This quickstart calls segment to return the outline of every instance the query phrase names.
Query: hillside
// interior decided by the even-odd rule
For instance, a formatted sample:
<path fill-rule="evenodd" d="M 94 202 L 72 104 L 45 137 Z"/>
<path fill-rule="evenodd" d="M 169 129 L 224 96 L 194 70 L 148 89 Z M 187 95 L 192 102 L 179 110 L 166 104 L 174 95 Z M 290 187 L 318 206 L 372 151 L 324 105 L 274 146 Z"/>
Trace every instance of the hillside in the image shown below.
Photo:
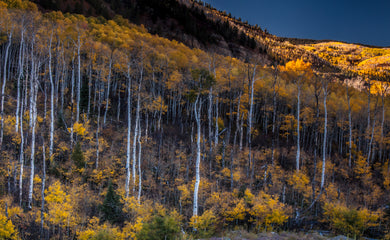
<path fill-rule="evenodd" d="M 172 0 L 162 1 L 152 0 L 123 2 L 119 0 L 113 1 L 96 0 L 80 1 L 67 1 L 57 2 L 37 0 L 39 4 L 45 8 L 85 14 L 89 16 L 104 15 L 107 19 L 119 14 L 137 24 L 142 24 L 152 33 L 182 42 L 188 46 L 218 53 L 223 55 L 236 57 L 244 61 L 254 54 L 261 56 L 261 62 L 269 66 L 277 64 L 282 65 L 289 61 L 302 58 L 311 63 L 316 73 L 330 77 L 335 81 L 345 81 L 353 86 L 361 88 L 365 84 L 361 79 L 387 81 L 389 77 L 389 66 L 390 60 L 386 56 L 389 49 L 361 45 L 342 43 L 330 40 L 318 40 L 283 38 L 272 35 L 258 26 L 252 26 L 228 13 L 217 10 L 210 5 L 201 1 L 185 0 Z"/>
<path fill-rule="evenodd" d="M 322 67 L 326 73 L 343 74 L 341 66 L 358 71 L 373 63 L 386 67 L 386 48 L 377 53 L 357 45 L 354 54 L 361 56 L 360 62 L 338 61 L 331 64 L 332 57 L 320 56 L 325 45 L 332 49 L 331 43 L 315 43 L 296 45 L 264 36 L 263 43 L 276 44 L 272 51 L 248 54 L 245 60 L 194 47 L 150 33 L 146 27 L 132 23 L 119 15 L 110 20 L 100 16 L 92 17 L 55 11 L 42 13 L 31 1 L 0 1 L 0 86 L 1 90 L 0 129 L 0 239 L 188 239 L 221 236 L 231 231 L 245 230 L 253 234 L 270 231 L 296 231 L 325 230 L 354 237 L 388 238 L 390 227 L 389 197 L 390 183 L 390 115 L 387 82 L 368 80 L 364 88 L 356 89 L 319 72 L 320 61 L 329 62 Z M 290 45 L 293 52 L 304 51 L 319 62 L 294 59 L 280 61 L 277 67 L 263 63 L 284 55 Z M 340 45 L 335 54 L 348 51 Z"/>

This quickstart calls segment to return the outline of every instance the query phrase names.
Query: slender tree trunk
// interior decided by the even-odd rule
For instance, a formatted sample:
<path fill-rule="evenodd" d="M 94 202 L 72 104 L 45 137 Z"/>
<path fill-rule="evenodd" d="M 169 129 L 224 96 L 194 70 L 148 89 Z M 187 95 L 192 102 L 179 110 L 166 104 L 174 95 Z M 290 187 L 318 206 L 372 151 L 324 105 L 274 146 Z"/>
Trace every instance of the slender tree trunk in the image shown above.
<path fill-rule="evenodd" d="M 381 93 L 382 105 L 382 111 L 381 128 L 380 144 L 379 155 L 379 159 L 383 164 L 383 155 L 384 137 L 384 130 L 385 112 L 385 96 L 387 92 L 388 86 L 389 85 L 385 85 L 383 92 Z M 382 84 L 384 84 L 383 82 Z"/>
<path fill-rule="evenodd" d="M 29 210 L 30 209 L 32 208 L 33 188 L 34 181 L 35 167 L 35 141 L 36 131 L 37 109 L 37 101 L 38 83 L 37 74 L 39 63 L 35 64 L 34 66 L 34 61 L 32 65 L 31 87 L 30 89 L 31 93 L 30 98 L 30 111 L 31 111 L 30 115 L 31 121 L 30 119 L 31 135 L 31 153 L 30 157 L 31 163 L 30 180 L 29 185 L 28 206 Z"/>
<path fill-rule="evenodd" d="M 139 122 L 138 144 L 138 174 L 139 179 L 138 188 L 138 202 L 140 205 L 140 201 L 142 190 L 142 179 L 141 162 L 141 151 L 142 147 L 141 140 L 141 125 Z"/>
<path fill-rule="evenodd" d="M 209 98 L 208 115 L 208 127 L 209 133 L 208 131 L 209 137 L 209 145 L 210 151 L 209 149 L 210 157 L 209 155 L 211 161 L 212 143 L 212 125 L 212 115 L 213 97 L 213 89 L 214 88 L 210 87 L 209 92 Z"/>
<path fill-rule="evenodd" d="M 118 99 L 117 112 L 117 122 L 119 122 L 120 118 L 121 101 L 121 84 L 119 83 L 117 95 L 118 95 Z"/>
<path fill-rule="evenodd" d="M 23 122 L 24 109 L 23 98 L 21 102 L 20 121 L 20 135 L 21 139 L 20 148 L 20 153 L 19 157 L 20 165 L 19 186 L 19 206 L 22 206 L 22 201 L 23 185 L 23 181 L 24 163 L 24 141 Z M 25 93 L 26 92 L 24 97 L 27 98 L 27 89 L 25 89 Z"/>
<path fill-rule="evenodd" d="M 253 74 L 252 78 L 250 92 L 251 90 L 250 101 L 250 106 L 248 120 L 248 130 L 247 134 L 248 150 L 248 158 L 249 168 L 251 171 L 251 186 L 253 183 L 253 177 L 254 177 L 252 173 L 254 172 L 254 166 L 252 158 L 251 147 L 251 142 L 252 134 L 251 136 L 252 130 L 252 124 L 253 110 L 254 90 L 254 84 L 255 80 L 256 70 L 257 65 L 255 65 L 253 70 Z"/>
<path fill-rule="evenodd" d="M 3 139 L 4 121 L 4 109 L 5 93 L 5 89 L 7 78 L 7 71 L 8 61 L 9 49 L 11 45 L 12 41 L 12 29 L 8 35 L 8 43 L 6 47 L 5 55 L 4 60 L 3 79 L 3 81 L 1 91 L 1 123 L 0 142 L 0 148 L 2 147 Z"/>
<path fill-rule="evenodd" d="M 51 106 L 50 119 L 50 140 L 49 155 L 49 159 L 51 159 L 53 154 L 54 144 L 54 100 L 54 83 L 52 73 L 52 68 L 51 64 L 52 60 L 52 53 L 51 49 L 52 45 L 52 41 L 53 33 L 52 33 L 50 38 L 49 49 L 49 74 L 51 89 L 51 97 L 50 101 Z"/>
<path fill-rule="evenodd" d="M 71 84 L 71 118 L 70 129 L 71 133 L 70 134 L 70 138 L 71 148 L 73 148 L 74 138 L 74 127 L 73 129 L 74 123 L 74 84 L 75 80 L 74 79 L 74 70 L 75 66 L 74 61 L 74 56 L 73 58 L 72 63 L 72 67 Z"/>
<path fill-rule="evenodd" d="M 41 239 L 44 239 L 44 214 L 45 196 L 45 192 L 44 194 L 45 189 L 46 173 L 46 161 L 45 144 L 43 140 L 42 150 L 43 152 L 42 156 L 43 158 L 43 170 L 42 168 L 43 174 L 42 181 L 41 198 L 42 198 L 41 203 Z"/>
<path fill-rule="evenodd" d="M 371 122 L 370 124 L 371 114 L 370 108 L 371 100 L 371 82 L 368 82 L 367 97 L 367 124 L 366 135 L 365 135 L 367 140 L 364 142 L 368 145 L 366 145 L 367 152 L 368 152 L 369 144 L 369 140 L 368 140 L 370 133 L 369 135 L 370 126 Z"/>
<path fill-rule="evenodd" d="M 138 85 L 137 99 L 137 103 L 135 125 L 134 135 L 133 142 L 133 164 L 132 168 L 133 172 L 133 192 L 135 192 L 136 176 L 136 167 L 137 163 L 136 156 L 136 151 L 138 132 L 139 125 L 140 111 L 140 101 L 141 86 L 143 75 L 143 67 L 141 70 L 140 79 Z"/>
<path fill-rule="evenodd" d="M 101 109 L 101 87 L 101 83 L 98 83 L 98 92 L 99 90 L 98 97 L 98 102 L 97 106 L 98 110 L 97 120 L 96 135 L 96 153 L 95 168 L 97 169 L 99 165 L 99 156 L 100 152 L 99 147 L 100 143 L 99 138 L 100 125 Z"/>
<path fill-rule="evenodd" d="M 19 114 L 21 102 L 21 80 L 23 76 L 24 60 L 24 32 L 25 30 L 22 22 L 21 36 L 19 52 L 18 69 L 17 88 L 17 102 L 15 118 L 15 131 L 18 132 L 19 120 Z"/>
<path fill-rule="evenodd" d="M 347 85 L 346 87 L 347 98 L 348 106 L 348 111 L 349 129 L 349 148 L 348 165 L 350 169 L 352 166 L 352 117 L 350 101 L 349 89 Z"/>
<path fill-rule="evenodd" d="M 298 79 L 297 86 L 298 91 L 297 94 L 297 130 L 296 128 L 297 134 L 297 146 L 296 163 L 296 171 L 299 172 L 300 166 L 300 96 L 301 86 L 300 79 Z"/>
<path fill-rule="evenodd" d="M 215 126 L 215 133 L 214 146 L 217 147 L 219 138 L 219 122 L 218 124 L 219 114 L 218 109 L 219 101 L 218 94 L 216 97 L 216 108 L 215 113 L 216 111 Z"/>
<path fill-rule="evenodd" d="M 231 187 L 231 191 L 233 191 L 234 179 L 233 170 L 234 172 L 234 158 L 233 153 L 236 153 L 237 151 L 236 147 L 237 137 L 239 129 L 240 123 L 240 110 L 241 98 L 242 94 L 240 90 L 239 94 L 237 108 L 237 109 L 236 128 L 233 140 L 233 146 L 231 152 L 231 158 L 230 175 Z"/>
<path fill-rule="evenodd" d="M 81 55 L 80 51 L 81 45 L 80 35 L 78 35 L 77 42 L 77 53 L 78 67 L 77 72 L 78 70 L 77 86 L 76 105 L 76 120 L 77 124 L 79 122 L 80 110 L 80 103 L 81 85 Z"/>
<path fill-rule="evenodd" d="M 374 117 L 371 131 L 371 135 L 368 148 L 367 159 L 367 165 L 369 166 L 371 162 L 372 152 L 372 147 L 374 138 L 374 134 L 376 119 L 376 109 L 375 110 Z M 376 108 L 376 106 L 374 107 Z"/>
<path fill-rule="evenodd" d="M 199 96 L 198 96 L 194 105 L 194 110 L 195 118 L 197 126 L 197 152 L 196 163 L 195 174 L 196 172 L 195 181 L 194 193 L 193 210 L 193 216 L 198 216 L 198 195 L 200 180 L 200 170 L 201 150 L 201 141 L 200 143 L 201 135 L 201 119 L 200 119 L 202 103 Z"/>
<path fill-rule="evenodd" d="M 278 74 L 278 70 L 277 65 L 275 68 L 273 86 L 273 110 L 272 129 L 272 141 L 271 156 L 271 160 L 272 166 L 274 166 L 275 150 L 275 141 L 276 135 L 275 137 L 276 123 L 276 113 L 277 101 L 276 96 L 277 98 L 277 90 L 276 92 Z"/>
<path fill-rule="evenodd" d="M 323 150 L 323 161 L 322 165 L 321 184 L 321 190 L 325 189 L 324 188 L 325 179 L 326 161 L 326 152 L 327 134 L 327 95 L 328 93 L 327 88 L 327 84 L 325 83 L 323 87 L 324 97 L 324 131 Z"/>
<path fill-rule="evenodd" d="M 127 75 L 128 79 L 127 94 L 128 92 L 127 101 L 127 118 L 128 122 L 127 137 L 127 149 L 126 168 L 126 176 L 125 191 L 126 199 L 129 195 L 129 191 L 130 177 L 130 173 L 131 144 L 130 137 L 131 139 L 131 87 L 132 83 L 130 73 L 130 63 L 128 66 L 128 71 Z"/>
<path fill-rule="evenodd" d="M 107 80 L 108 81 L 107 86 L 106 103 L 104 116 L 103 125 L 107 124 L 106 123 L 107 114 L 109 106 L 109 97 L 110 89 L 112 69 L 112 57 L 111 55 L 109 66 L 109 74 Z"/>

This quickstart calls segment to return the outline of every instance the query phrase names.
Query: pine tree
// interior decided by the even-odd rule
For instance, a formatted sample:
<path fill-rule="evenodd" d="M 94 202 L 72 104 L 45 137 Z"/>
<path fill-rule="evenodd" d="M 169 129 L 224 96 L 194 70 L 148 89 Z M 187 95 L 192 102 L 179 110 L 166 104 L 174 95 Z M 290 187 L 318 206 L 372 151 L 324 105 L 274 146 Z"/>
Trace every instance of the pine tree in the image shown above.
<path fill-rule="evenodd" d="M 81 149 L 81 146 L 79 142 L 78 141 L 71 156 L 71 158 L 73 162 L 76 166 L 79 169 L 84 168 L 86 163 L 85 160 L 83 153 Z"/>
<path fill-rule="evenodd" d="M 122 205 L 120 201 L 120 197 L 114 190 L 111 182 L 110 180 L 108 187 L 107 193 L 104 200 L 103 204 L 100 206 L 100 210 L 103 216 L 102 215 L 102 220 L 111 222 L 113 224 L 124 222 L 123 221 Z"/>

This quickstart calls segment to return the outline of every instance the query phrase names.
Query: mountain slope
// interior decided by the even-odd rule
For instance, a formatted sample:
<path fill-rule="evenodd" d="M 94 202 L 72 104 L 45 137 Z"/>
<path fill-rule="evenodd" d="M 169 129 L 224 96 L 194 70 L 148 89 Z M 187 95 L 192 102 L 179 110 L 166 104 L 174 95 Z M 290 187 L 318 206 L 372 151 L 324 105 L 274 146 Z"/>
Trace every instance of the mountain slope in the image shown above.
<path fill-rule="evenodd" d="M 370 89 L 360 91 L 314 73 L 311 63 L 300 60 L 290 61 L 278 67 L 263 65 L 255 55 L 245 60 L 189 47 L 182 43 L 149 33 L 146 28 L 118 16 L 111 19 L 58 12 L 39 12 L 34 4 L 24 1 L 0 0 L 0 117 L 0 239 L 145 239 L 206 238 L 242 228 L 253 233 L 282 230 L 289 231 L 329 230 L 336 234 L 384 238 L 390 229 L 390 215 L 388 211 L 390 182 L 390 103 L 386 90 L 389 86 L 383 82 L 373 81 Z"/>
<path fill-rule="evenodd" d="M 255 54 L 262 63 L 267 65 L 284 64 L 289 61 L 301 58 L 311 63 L 315 71 L 319 74 L 324 74 L 331 78 L 343 81 L 349 77 L 357 81 L 368 78 L 375 80 L 387 81 L 389 77 L 388 57 L 380 57 L 386 55 L 386 49 L 345 43 L 341 44 L 330 40 L 319 41 L 315 40 L 281 38 L 269 34 L 257 26 L 252 26 L 247 23 L 233 17 L 225 12 L 219 11 L 211 6 L 200 1 L 184 0 L 173 0 L 161 1 L 155 0 L 133 1 L 112 1 L 94 0 L 72 2 L 68 1 L 52 3 L 52 2 L 38 1 L 44 8 L 57 9 L 90 15 L 98 14 L 111 18 L 117 13 L 138 24 L 143 24 L 152 33 L 182 42 L 189 46 L 211 51 L 228 56 L 237 57 L 244 60 Z M 368 61 L 370 57 L 378 57 L 372 59 Z M 365 62 L 358 65 L 361 61 Z"/>

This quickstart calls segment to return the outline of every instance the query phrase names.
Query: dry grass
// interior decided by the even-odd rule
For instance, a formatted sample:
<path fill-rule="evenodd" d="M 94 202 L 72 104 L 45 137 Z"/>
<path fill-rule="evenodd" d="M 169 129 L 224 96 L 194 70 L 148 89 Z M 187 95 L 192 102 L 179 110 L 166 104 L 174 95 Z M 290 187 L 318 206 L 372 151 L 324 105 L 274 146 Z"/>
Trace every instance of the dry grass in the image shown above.
<path fill-rule="evenodd" d="M 315 232 L 311 233 L 305 233 L 301 232 L 297 233 L 291 232 L 282 232 L 278 233 L 274 232 L 266 232 L 257 234 L 244 231 L 240 230 L 241 231 L 234 231 L 227 234 L 222 238 L 212 238 L 212 240 L 225 240 L 229 239 L 232 240 L 307 240 L 311 239 L 316 240 L 324 240 L 329 238 L 322 236 L 318 233 Z"/>

